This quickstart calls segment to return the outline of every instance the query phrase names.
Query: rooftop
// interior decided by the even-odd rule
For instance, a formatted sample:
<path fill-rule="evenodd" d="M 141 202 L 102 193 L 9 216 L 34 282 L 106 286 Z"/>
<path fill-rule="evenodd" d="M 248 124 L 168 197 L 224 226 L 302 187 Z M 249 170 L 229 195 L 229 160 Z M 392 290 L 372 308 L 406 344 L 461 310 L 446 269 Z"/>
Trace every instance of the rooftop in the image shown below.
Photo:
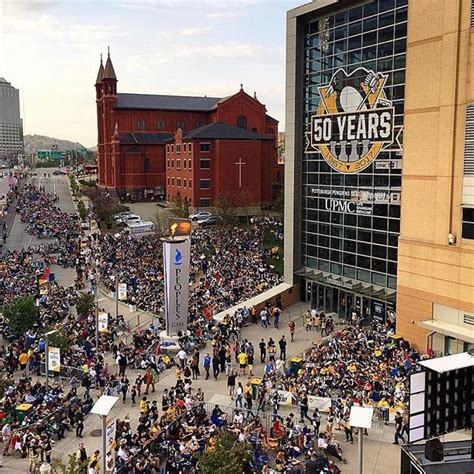
<path fill-rule="evenodd" d="M 158 109 L 165 110 L 178 110 L 206 112 L 212 110 L 217 107 L 217 104 L 222 98 L 208 97 L 182 96 L 168 95 L 141 94 L 128 93 L 117 93 L 117 102 L 115 108 L 120 109 L 149 109 L 154 110 Z"/>
<path fill-rule="evenodd" d="M 260 134 L 248 130 L 226 124 L 222 122 L 214 122 L 212 123 L 187 132 L 183 133 L 183 139 L 211 139 L 234 140 L 272 140 L 275 138 L 271 135 Z"/>
<path fill-rule="evenodd" d="M 145 132 L 141 133 L 119 133 L 119 140 L 121 144 L 133 144 L 150 145 L 154 145 L 163 143 L 173 137 L 173 135 L 169 133 L 161 132 L 163 133 L 148 133 Z"/>

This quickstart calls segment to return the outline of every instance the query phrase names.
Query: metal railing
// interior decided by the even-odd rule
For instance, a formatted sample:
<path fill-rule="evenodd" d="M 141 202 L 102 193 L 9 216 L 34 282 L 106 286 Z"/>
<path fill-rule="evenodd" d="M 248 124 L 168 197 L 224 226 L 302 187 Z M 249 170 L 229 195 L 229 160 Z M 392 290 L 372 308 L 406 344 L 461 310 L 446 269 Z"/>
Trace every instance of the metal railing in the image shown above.
<path fill-rule="evenodd" d="M 75 377 L 80 383 L 86 373 L 80 368 L 61 365 L 59 372 L 49 370 L 49 376 L 55 381 L 57 377 L 61 382 L 61 379 L 65 379 L 69 380 Z M 45 362 L 40 362 L 40 375 L 46 375 L 45 366 Z"/>

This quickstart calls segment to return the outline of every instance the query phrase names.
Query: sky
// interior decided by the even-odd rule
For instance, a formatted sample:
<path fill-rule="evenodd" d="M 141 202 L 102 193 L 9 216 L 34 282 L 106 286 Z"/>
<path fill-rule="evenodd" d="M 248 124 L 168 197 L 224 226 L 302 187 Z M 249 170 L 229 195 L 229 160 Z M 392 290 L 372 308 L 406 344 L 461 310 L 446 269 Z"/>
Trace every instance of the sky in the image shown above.
<path fill-rule="evenodd" d="M 252 95 L 255 91 L 259 100 L 267 106 L 268 113 L 280 121 L 280 130 L 284 129 L 285 43 L 285 11 L 307 2 L 303 0 L 6 0 L 0 0 L 0 75 L 20 89 L 21 107 L 25 134 L 40 134 L 79 142 L 90 148 L 97 143 L 96 123 L 95 84 L 101 52 L 106 60 L 108 45 L 118 80 L 118 92 L 188 95 L 228 96 L 238 91 L 242 82 L 245 91 Z"/>

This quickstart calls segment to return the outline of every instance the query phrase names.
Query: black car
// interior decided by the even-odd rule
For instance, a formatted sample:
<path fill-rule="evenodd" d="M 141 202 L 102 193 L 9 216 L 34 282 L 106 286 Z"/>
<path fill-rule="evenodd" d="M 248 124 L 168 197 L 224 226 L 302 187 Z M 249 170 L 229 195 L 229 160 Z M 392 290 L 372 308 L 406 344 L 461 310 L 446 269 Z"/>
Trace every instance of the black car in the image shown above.
<path fill-rule="evenodd" d="M 67 173 L 61 170 L 56 170 L 51 174 L 56 175 L 66 175 Z"/>

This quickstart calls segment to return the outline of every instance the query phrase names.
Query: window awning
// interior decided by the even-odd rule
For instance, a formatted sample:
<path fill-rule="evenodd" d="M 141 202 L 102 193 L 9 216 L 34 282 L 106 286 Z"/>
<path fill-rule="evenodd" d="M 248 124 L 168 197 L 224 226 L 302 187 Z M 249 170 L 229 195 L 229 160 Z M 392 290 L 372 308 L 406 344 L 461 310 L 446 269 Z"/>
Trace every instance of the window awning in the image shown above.
<path fill-rule="evenodd" d="M 420 321 L 417 325 L 421 327 L 437 333 L 452 337 L 470 343 L 474 343 L 474 329 L 468 329 L 463 326 L 460 326 L 432 319 L 424 321 Z"/>

